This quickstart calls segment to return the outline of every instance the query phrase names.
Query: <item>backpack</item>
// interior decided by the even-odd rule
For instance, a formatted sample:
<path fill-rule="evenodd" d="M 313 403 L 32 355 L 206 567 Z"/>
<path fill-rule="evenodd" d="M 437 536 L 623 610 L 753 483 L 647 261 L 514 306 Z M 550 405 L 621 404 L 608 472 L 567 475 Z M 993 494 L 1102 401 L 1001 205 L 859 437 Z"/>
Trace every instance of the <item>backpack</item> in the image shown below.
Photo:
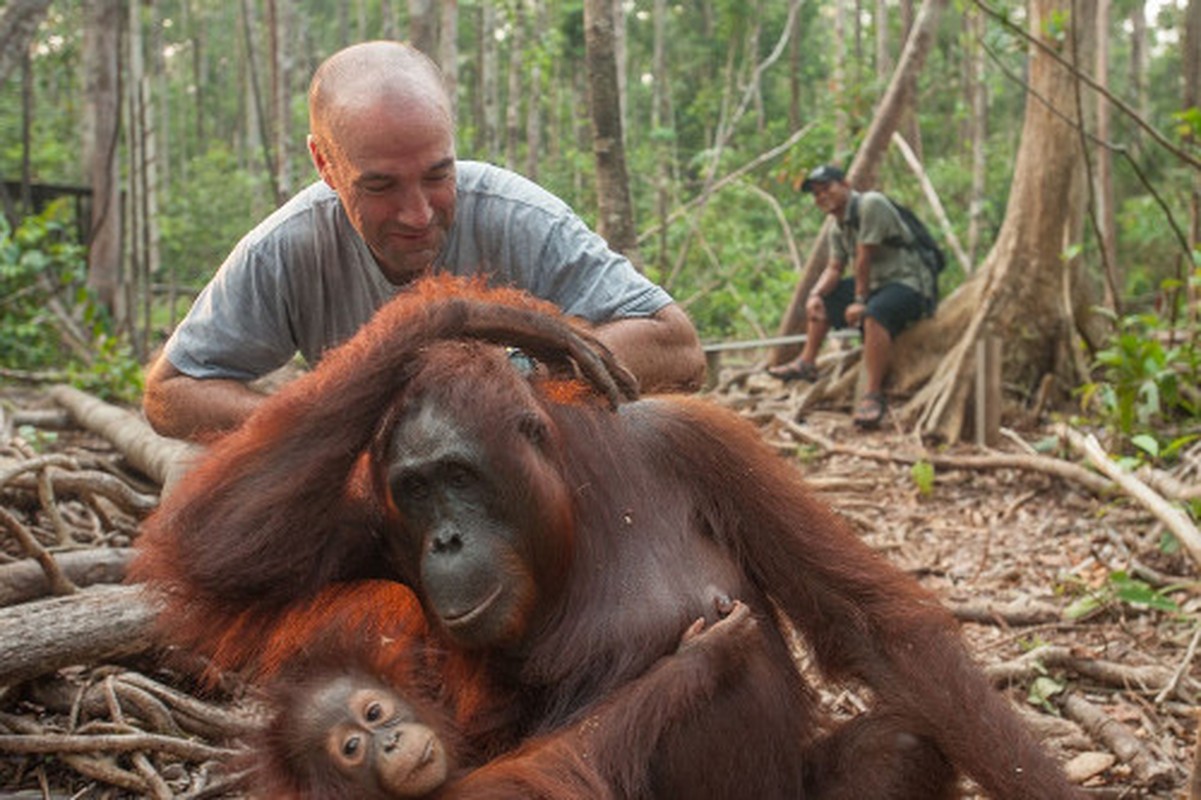
<path fill-rule="evenodd" d="M 938 304 L 938 279 L 946 265 L 945 253 L 922 220 L 908 207 L 887 196 L 883 195 L 896 212 L 903 225 L 912 233 L 912 242 L 907 242 L 901 237 L 891 237 L 882 243 L 887 246 L 911 249 L 916 251 L 932 276 L 933 293 L 931 300 L 931 308 Z M 859 224 L 858 205 L 859 197 L 853 199 L 847 223 L 858 233 Z"/>

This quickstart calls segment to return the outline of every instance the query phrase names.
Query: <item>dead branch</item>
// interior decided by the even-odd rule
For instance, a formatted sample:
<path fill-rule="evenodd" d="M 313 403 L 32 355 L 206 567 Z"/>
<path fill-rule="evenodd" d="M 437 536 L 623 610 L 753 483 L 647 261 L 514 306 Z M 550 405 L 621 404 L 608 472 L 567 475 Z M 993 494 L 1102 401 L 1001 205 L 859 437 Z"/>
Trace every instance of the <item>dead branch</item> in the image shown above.
<path fill-rule="evenodd" d="M 70 468 L 77 468 L 78 464 L 74 458 L 61 454 L 51 454 L 18 460 L 10 465 L 0 464 L 0 488 L 4 487 L 8 482 L 25 473 L 41 470 L 51 466 Z"/>
<path fill-rule="evenodd" d="M 137 492 L 131 486 L 115 476 L 98 470 L 81 470 L 67 471 L 51 468 L 45 471 L 56 494 L 79 497 L 87 500 L 94 496 L 103 497 L 121 510 L 140 518 L 150 513 L 158 504 L 157 496 Z M 7 483 L 12 488 L 25 490 L 36 489 L 36 479 L 26 475 L 18 475 Z"/>
<path fill-rule="evenodd" d="M 1172 766 L 1154 757 L 1144 746 L 1141 740 L 1119 721 L 1109 716 L 1101 709 L 1077 693 L 1070 693 L 1065 697 L 1062 705 L 1065 716 L 1080 724 L 1090 736 L 1107 747 L 1125 763 L 1129 765 L 1136 776 L 1144 785 L 1159 786 L 1171 778 Z"/>
<path fill-rule="evenodd" d="M 137 751 L 159 752 L 187 760 L 199 762 L 219 759 L 232 755 L 234 751 L 176 737 L 142 733 L 126 733 L 103 735 L 49 734 L 0 736 L 0 751 L 21 754 L 71 754 L 126 753 Z"/>
<path fill-rule="evenodd" d="M 8 529 L 18 541 L 23 549 L 39 566 L 52 593 L 58 595 L 70 595 L 76 591 L 75 585 L 64 575 L 56 561 L 26 527 L 12 514 L 6 509 L 0 506 L 0 526 Z"/>
<path fill-rule="evenodd" d="M 1113 462 L 1092 434 L 1085 436 L 1064 424 L 1056 425 L 1057 434 L 1068 441 L 1072 447 L 1083 454 L 1093 466 L 1120 486 L 1125 492 L 1155 515 L 1176 537 L 1196 563 L 1201 565 L 1201 533 L 1182 510 L 1170 504 L 1131 473 L 1126 472 Z"/>
<path fill-rule="evenodd" d="M 1062 669 L 1111 687 L 1146 692 L 1154 691 L 1168 684 L 1172 677 L 1172 671 L 1164 667 L 1152 665 L 1126 665 L 1108 661 L 1077 656 L 1067 646 L 1045 645 L 1029 651 L 1016 659 L 987 667 L 985 672 L 995 685 L 1003 686 L 1010 684 L 1027 682 L 1043 674 L 1049 669 Z"/>
<path fill-rule="evenodd" d="M 95 757 L 89 755 L 71 754 L 62 754 L 59 758 L 68 766 L 84 777 L 143 795 L 147 789 L 144 781 L 139 775 L 117 766 L 109 756 Z M 43 728 L 29 721 L 14 715 L 0 713 L 0 725 L 19 735 L 32 736 L 44 735 Z M 0 734 L 0 740 L 8 738 Z"/>
<path fill-rule="evenodd" d="M 1113 489 L 1110 482 L 1077 464 L 1059 459 L 1038 455 L 1000 453 L 985 455 L 952 455 L 928 453 L 900 453 L 892 450 L 878 451 L 836 443 L 783 416 L 777 416 L 778 421 L 797 437 L 817 445 L 827 452 L 848 455 L 864 459 L 912 464 L 923 460 L 938 468 L 955 468 L 975 470 L 1015 469 L 1045 473 L 1079 485 L 1096 495 L 1106 495 Z"/>
<path fill-rule="evenodd" d="M 1021 626 L 1039 625 L 1063 621 L 1062 611 L 1057 607 L 1049 604 L 1036 602 L 1027 598 L 1007 603 L 1002 603 L 979 600 L 945 603 L 957 620 L 985 624 L 1002 624 L 1006 626 Z"/>
<path fill-rule="evenodd" d="M 958 239 L 932 182 L 917 156 L 899 131 L 893 131 L 891 141 L 897 148 L 916 177 L 931 208 L 934 212 L 949 247 L 960 263 L 965 275 L 971 275 L 973 265 Z"/>
<path fill-rule="evenodd" d="M 105 587 L 89 588 L 70 596 L 38 601 L 0 609 L 0 685 L 12 684 L 68 666 L 118 659 L 148 650 L 152 645 L 152 626 L 158 610 L 137 586 Z"/>
<path fill-rule="evenodd" d="M 139 415 L 109 404 L 67 385 L 57 385 L 50 390 L 51 397 L 70 412 L 78 424 L 108 440 L 128 459 L 133 466 L 162 485 L 169 484 L 189 466 L 190 462 L 200 451 L 199 447 L 191 443 L 159 436 Z"/>
<path fill-rule="evenodd" d="M 120 583 L 124 579 L 126 568 L 133 556 L 133 550 L 128 548 L 100 547 L 86 550 L 71 551 L 54 554 L 53 559 L 65 577 L 77 587 L 99 584 Z M 0 608 L 44 597 L 51 591 L 50 584 L 42 567 L 36 560 L 28 559 L 0 566 Z"/>

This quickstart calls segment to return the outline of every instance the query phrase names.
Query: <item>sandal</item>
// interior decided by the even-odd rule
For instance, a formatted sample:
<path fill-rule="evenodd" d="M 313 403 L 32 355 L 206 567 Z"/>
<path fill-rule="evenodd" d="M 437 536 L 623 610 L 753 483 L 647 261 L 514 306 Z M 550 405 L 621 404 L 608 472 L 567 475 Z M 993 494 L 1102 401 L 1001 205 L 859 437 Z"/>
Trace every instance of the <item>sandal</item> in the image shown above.
<path fill-rule="evenodd" d="M 817 365 L 812 363 L 806 362 L 799 359 L 789 363 L 768 368 L 768 373 L 772 376 L 786 382 L 794 380 L 800 380 L 812 383 L 817 381 L 819 376 Z"/>
<path fill-rule="evenodd" d="M 856 407 L 853 417 L 854 424 L 859 428 L 868 429 L 875 429 L 879 426 L 886 412 L 887 406 L 885 396 L 878 392 L 870 392 L 863 396 Z"/>

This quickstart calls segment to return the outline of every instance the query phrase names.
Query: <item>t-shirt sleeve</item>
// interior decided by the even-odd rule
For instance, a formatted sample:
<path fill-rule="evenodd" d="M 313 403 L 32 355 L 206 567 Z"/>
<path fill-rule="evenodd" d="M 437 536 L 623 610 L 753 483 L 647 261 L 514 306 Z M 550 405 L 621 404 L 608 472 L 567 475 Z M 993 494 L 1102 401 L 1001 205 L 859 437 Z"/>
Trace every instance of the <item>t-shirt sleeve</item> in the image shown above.
<path fill-rule="evenodd" d="M 264 262 L 263 255 L 243 242 L 238 245 L 198 297 L 186 317 L 176 328 L 165 347 L 165 356 L 180 372 L 195 378 L 219 378 L 247 381 L 261 376 L 285 364 L 298 351 L 295 339 L 290 335 L 283 272 Z"/>
<path fill-rule="evenodd" d="M 670 294 L 637 271 L 627 258 L 616 252 L 563 201 L 535 183 L 509 171 L 473 162 L 460 164 L 460 194 L 456 232 L 442 268 L 460 274 L 487 273 L 494 282 L 518 287 L 558 306 L 566 313 L 597 324 L 619 318 L 651 315 L 673 302 Z"/>

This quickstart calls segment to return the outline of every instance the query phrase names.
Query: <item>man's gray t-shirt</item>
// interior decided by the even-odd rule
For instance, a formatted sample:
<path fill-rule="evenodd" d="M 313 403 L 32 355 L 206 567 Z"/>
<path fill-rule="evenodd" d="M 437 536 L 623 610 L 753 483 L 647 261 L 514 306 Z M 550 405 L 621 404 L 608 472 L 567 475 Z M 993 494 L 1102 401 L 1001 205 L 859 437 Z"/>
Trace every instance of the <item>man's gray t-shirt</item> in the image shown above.
<path fill-rule="evenodd" d="M 383 305 L 403 289 L 386 281 L 365 243 L 353 228 L 335 193 L 321 181 L 308 186 L 258 225 L 238 243 L 166 344 L 165 355 L 180 372 L 196 378 L 254 379 L 282 365 L 299 351 L 311 365 L 327 350 L 351 337 Z M 518 174 L 479 162 L 461 161 L 456 164 L 456 214 L 444 248 L 434 263 L 434 271 L 466 276 L 487 275 L 489 284 L 515 286 L 559 306 L 565 313 L 597 323 L 619 318 L 649 316 L 672 302 L 667 292 L 637 272 L 626 258 L 615 253 L 563 201 Z"/>

